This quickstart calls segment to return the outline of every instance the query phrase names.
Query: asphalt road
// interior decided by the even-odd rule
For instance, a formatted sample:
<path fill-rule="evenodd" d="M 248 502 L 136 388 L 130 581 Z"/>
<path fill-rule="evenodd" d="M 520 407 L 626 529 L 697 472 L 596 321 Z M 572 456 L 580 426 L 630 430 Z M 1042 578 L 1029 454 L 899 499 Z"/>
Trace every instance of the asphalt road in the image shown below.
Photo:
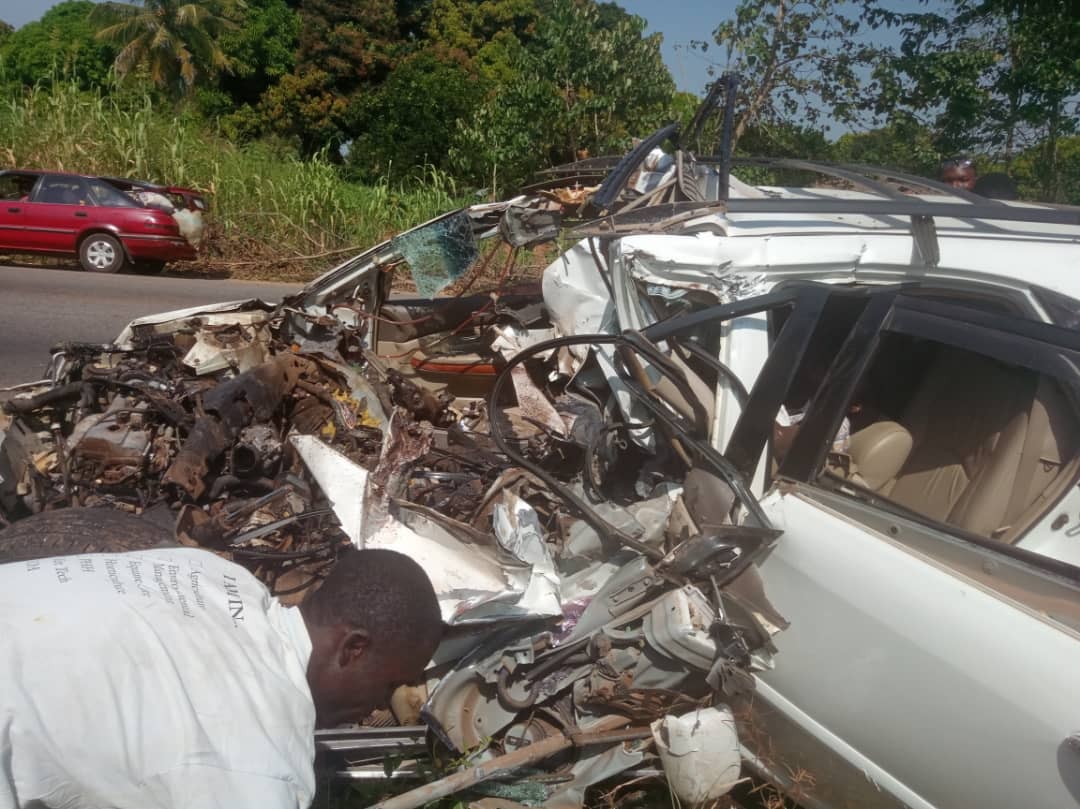
<path fill-rule="evenodd" d="M 39 378 L 49 359 L 49 348 L 58 342 L 71 341 L 105 342 L 114 339 L 130 320 L 144 315 L 205 304 L 256 297 L 272 302 L 301 287 L 293 284 L 128 275 L 99 275 L 72 269 L 0 266 L 0 388 Z"/>

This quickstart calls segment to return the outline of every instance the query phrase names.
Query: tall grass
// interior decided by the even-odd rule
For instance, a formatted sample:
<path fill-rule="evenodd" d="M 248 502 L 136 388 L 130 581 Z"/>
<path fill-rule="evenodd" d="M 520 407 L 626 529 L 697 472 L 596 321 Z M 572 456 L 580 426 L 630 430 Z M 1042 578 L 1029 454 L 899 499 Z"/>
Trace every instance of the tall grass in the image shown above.
<path fill-rule="evenodd" d="M 401 184 L 382 181 L 368 186 L 346 182 L 325 156 L 302 160 L 271 144 L 232 145 L 197 118 L 154 107 L 149 97 L 120 92 L 109 94 L 82 92 L 72 85 L 58 83 L 7 96 L 0 103 L 0 162 L 8 167 L 41 168 L 87 174 L 121 176 L 196 188 L 212 195 L 211 234 L 205 261 L 241 270 L 243 275 L 267 274 L 266 269 L 284 265 L 296 276 L 310 277 L 340 259 L 340 251 L 366 246 L 463 203 L 452 180 L 434 169 Z"/>

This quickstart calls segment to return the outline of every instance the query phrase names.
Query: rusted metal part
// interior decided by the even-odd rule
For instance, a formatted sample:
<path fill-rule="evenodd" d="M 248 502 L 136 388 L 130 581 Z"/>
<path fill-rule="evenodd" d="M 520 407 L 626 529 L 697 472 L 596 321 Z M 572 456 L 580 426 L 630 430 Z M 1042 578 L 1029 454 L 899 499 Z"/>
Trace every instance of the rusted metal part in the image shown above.
<path fill-rule="evenodd" d="M 449 408 L 453 398 L 442 394 L 436 395 L 420 387 L 396 370 L 392 369 L 387 374 L 387 383 L 390 385 L 394 404 L 404 408 L 416 419 L 431 422 L 434 426 L 445 427 L 455 420 Z"/>
<path fill-rule="evenodd" d="M 374 530 L 387 518 L 389 499 L 398 496 L 405 491 L 409 473 L 413 464 L 430 450 L 432 442 L 431 429 L 410 420 L 400 412 L 395 412 L 391 418 L 378 463 L 369 480 L 368 520 L 369 530 Z"/>
<path fill-rule="evenodd" d="M 31 397 L 11 399 L 3 403 L 3 410 L 11 414 L 27 414 L 47 406 L 57 404 L 77 397 L 82 394 L 83 382 L 74 382 L 56 387 Z"/>
<path fill-rule="evenodd" d="M 283 399 L 296 385 L 302 374 L 314 372 L 314 365 L 304 358 L 287 354 L 220 384 L 205 393 L 201 399 L 205 415 L 196 420 L 195 426 L 162 479 L 163 483 L 176 485 L 196 500 L 205 490 L 205 479 L 211 462 L 225 452 L 243 428 L 254 421 L 261 422 L 271 419 Z"/>

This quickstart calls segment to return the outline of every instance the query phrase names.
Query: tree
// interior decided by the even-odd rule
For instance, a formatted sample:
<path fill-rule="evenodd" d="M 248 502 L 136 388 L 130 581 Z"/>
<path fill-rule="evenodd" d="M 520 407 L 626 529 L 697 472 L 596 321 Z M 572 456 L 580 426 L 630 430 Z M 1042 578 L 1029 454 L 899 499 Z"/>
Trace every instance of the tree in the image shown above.
<path fill-rule="evenodd" d="M 14 31 L 14 28 L 8 23 L 0 19 L 0 47 L 4 46 L 3 45 Z"/>
<path fill-rule="evenodd" d="M 736 71 L 742 76 L 733 138 L 736 144 L 752 125 L 766 126 L 794 122 L 801 126 L 818 124 L 828 115 L 843 123 L 851 123 L 859 111 L 860 70 L 877 59 L 878 49 L 857 40 L 861 22 L 850 12 L 851 4 L 845 0 L 741 0 L 732 18 L 721 23 L 713 32 L 713 41 L 724 53 L 724 61 L 713 70 Z M 710 43 L 698 42 L 697 46 L 707 53 Z"/>
<path fill-rule="evenodd" d="M 302 24 L 296 61 L 296 74 L 301 77 L 309 71 L 320 71 L 328 77 L 329 84 L 338 95 L 350 96 L 361 86 L 379 82 L 386 76 L 392 65 L 399 42 L 398 18 L 393 0 L 302 0 L 299 8 Z"/>
<path fill-rule="evenodd" d="M 266 90 L 294 69 L 301 25 L 300 15 L 284 0 L 247 0 L 246 10 L 238 24 L 222 33 L 219 44 L 223 52 L 228 54 L 232 70 L 219 78 L 220 90 L 230 98 L 233 105 L 255 104 Z"/>
<path fill-rule="evenodd" d="M 349 164 L 355 174 L 362 177 L 384 176 L 392 170 L 397 173 L 408 172 L 418 166 L 430 165 L 444 170 L 448 168 L 448 151 L 458 121 L 468 118 L 484 96 L 485 82 L 460 62 L 426 49 L 410 56 L 396 66 L 387 79 L 376 91 L 359 94 L 350 112 L 349 132 L 354 135 L 349 154 Z"/>
<path fill-rule="evenodd" d="M 938 172 L 940 155 L 934 144 L 932 131 L 910 121 L 898 120 L 883 127 L 860 133 L 846 133 L 831 145 L 830 153 L 833 160 L 844 163 L 860 163 L 891 168 L 925 176 L 935 176 Z"/>
<path fill-rule="evenodd" d="M 8 78 L 27 85 L 51 81 L 53 77 L 74 82 L 83 89 L 106 84 L 116 50 L 106 43 L 99 42 L 95 37 L 96 30 L 89 18 L 96 5 L 88 0 L 69 0 L 51 8 L 37 21 L 28 23 L 16 31 L 0 37 L 0 52 Z"/>
<path fill-rule="evenodd" d="M 1061 190 L 1061 201 L 1071 205 L 1080 205 L 1080 136 L 1072 135 L 1060 138 L 1057 144 L 1058 158 L 1054 164 L 1050 164 L 1045 158 L 1045 147 L 1040 144 L 1017 155 L 1011 166 L 1011 173 L 1019 187 L 1021 198 L 1036 199 L 1044 196 L 1045 189 L 1055 183 Z M 1056 177 L 1049 177 L 1051 171 L 1056 172 Z"/>
<path fill-rule="evenodd" d="M 343 127 L 348 106 L 347 100 L 335 92 L 331 76 L 323 71 L 311 70 L 302 75 L 291 73 L 285 76 L 265 93 L 258 107 L 258 113 L 263 132 L 269 132 L 293 141 L 304 156 L 313 155 L 324 150 L 333 156 L 346 138 Z"/>
<path fill-rule="evenodd" d="M 516 76 L 515 64 L 520 56 L 522 47 L 532 39 L 540 12 L 537 0 L 431 0 L 423 27 L 425 39 L 446 54 L 458 54 L 465 57 L 470 67 L 488 82 L 499 83 L 512 80 Z"/>
<path fill-rule="evenodd" d="M 473 181 L 485 182 L 494 167 L 507 185 L 521 182 L 540 166 L 573 160 L 581 149 L 594 154 L 626 151 L 632 136 L 646 134 L 670 119 L 674 84 L 661 58 L 659 35 L 644 37 L 645 20 L 626 14 L 609 14 L 602 22 L 598 6 L 589 0 L 544 0 L 535 33 L 515 61 L 513 78 L 498 87 L 470 119 L 461 122 L 452 155 L 455 166 Z"/>
<path fill-rule="evenodd" d="M 105 2 L 96 8 L 92 16 L 104 24 L 97 35 L 100 40 L 116 44 L 120 49 L 113 65 L 121 78 L 138 68 L 144 68 L 155 85 L 177 95 L 189 93 L 200 78 L 207 79 L 229 68 L 229 59 L 218 43 L 218 37 L 236 25 L 227 15 L 242 7 L 240 0 L 227 7 L 221 0 L 143 0 L 140 4 Z"/>
<path fill-rule="evenodd" d="M 1080 90 L 1080 21 L 1070 0 L 952 0 L 948 6 L 896 13 L 876 6 L 867 7 L 866 18 L 872 25 L 896 28 L 902 41 L 894 54 L 880 62 L 874 73 L 873 111 L 890 120 L 909 119 L 931 129 L 939 152 L 978 151 L 998 156 L 1008 166 L 1018 152 L 1038 147 L 1047 166 L 1041 197 L 1060 200 L 1064 192 L 1057 168 L 1059 139 L 1077 130 L 1080 120 L 1077 99 Z"/>

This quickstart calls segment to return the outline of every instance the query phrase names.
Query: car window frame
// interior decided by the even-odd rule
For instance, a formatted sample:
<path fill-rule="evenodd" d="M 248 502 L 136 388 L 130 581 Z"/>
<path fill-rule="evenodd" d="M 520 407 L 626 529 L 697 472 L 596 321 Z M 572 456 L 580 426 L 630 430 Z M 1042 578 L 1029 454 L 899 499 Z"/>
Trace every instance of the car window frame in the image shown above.
<path fill-rule="evenodd" d="M 87 192 L 88 198 L 95 207 L 111 210 L 138 209 L 148 207 L 133 198 L 128 194 L 102 179 L 93 177 L 83 179 Z M 101 197 L 95 190 L 95 184 L 116 194 L 117 198 L 125 200 L 125 205 L 108 205 L 102 202 Z"/>
<path fill-rule="evenodd" d="M 37 205 L 64 205 L 74 207 L 90 207 L 81 203 L 59 202 L 48 201 L 37 199 L 37 195 L 43 191 L 46 182 L 51 179 L 58 179 L 65 182 L 81 184 L 86 199 L 92 199 L 88 185 L 83 177 L 51 174 L 42 174 L 35 185 L 29 197 L 28 202 Z"/>
<path fill-rule="evenodd" d="M 826 485 L 825 465 L 832 439 L 839 429 L 857 385 L 873 361 L 883 335 L 892 334 L 926 339 L 983 355 L 1053 377 L 1075 406 L 1080 400 L 1080 333 L 1054 325 L 993 314 L 971 308 L 898 294 L 872 299 L 849 333 L 842 348 L 809 403 L 799 431 L 778 469 L 778 477 L 799 482 L 813 488 L 834 491 L 839 487 Z M 1080 569 L 1070 564 L 945 523 L 905 507 L 871 491 L 860 489 L 860 499 L 876 508 L 996 552 L 1024 561 L 1080 582 Z M 1046 505 L 1044 515 L 1053 510 L 1060 498 Z M 1064 498 L 1071 485 L 1062 492 Z"/>
<path fill-rule="evenodd" d="M 19 177 L 33 178 L 33 182 L 30 188 L 29 193 L 22 197 L 15 199 L 3 199 L 4 202 L 26 202 L 31 201 L 39 186 L 44 175 L 34 172 L 12 171 L 5 171 L 2 176 L 14 178 Z"/>
<path fill-rule="evenodd" d="M 812 281 L 796 280 L 765 294 L 714 306 L 661 321 L 643 329 L 641 335 L 655 343 L 690 333 L 704 323 L 713 324 L 762 313 L 771 313 L 787 307 L 791 309 L 780 331 L 772 342 L 767 360 L 749 392 L 723 454 L 748 483 L 753 479 L 758 463 L 772 437 L 776 414 L 788 396 L 813 335 L 822 320 L 828 301 L 839 296 L 889 302 L 904 286 L 855 287 L 839 286 Z"/>

